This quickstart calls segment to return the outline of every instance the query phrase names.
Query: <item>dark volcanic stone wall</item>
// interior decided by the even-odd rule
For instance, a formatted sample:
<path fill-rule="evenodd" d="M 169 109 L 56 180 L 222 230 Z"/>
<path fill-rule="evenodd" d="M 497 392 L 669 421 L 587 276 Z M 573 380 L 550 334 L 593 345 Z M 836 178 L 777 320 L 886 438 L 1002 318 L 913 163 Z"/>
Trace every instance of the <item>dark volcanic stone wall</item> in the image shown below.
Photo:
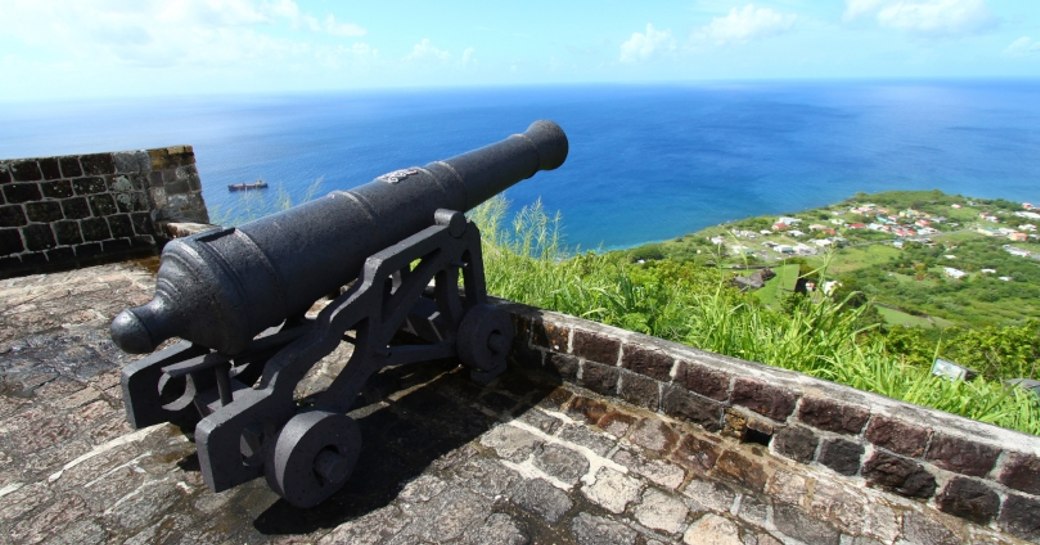
<path fill-rule="evenodd" d="M 158 223 L 164 221 L 208 222 L 193 150 L 189 145 L 159 149 L 0 161 L 0 278 L 69 268 L 156 253 Z"/>
<path fill-rule="evenodd" d="M 614 396 L 726 437 L 764 446 L 771 453 L 818 470 L 823 481 L 849 479 L 854 483 L 901 497 L 970 523 L 1040 544 L 1040 438 L 917 406 L 784 370 L 726 357 L 628 331 L 520 305 L 507 304 L 515 319 L 518 333 L 514 346 L 514 364 L 540 371 L 608 396 Z M 728 466 L 708 455 L 706 471 L 730 474 L 751 489 L 784 488 L 790 485 L 768 471 L 767 457 L 742 459 Z M 796 494 L 795 508 L 804 508 L 812 494 Z M 836 516 L 820 519 L 839 528 L 847 522 Z M 945 539 L 908 541 L 915 543 L 954 543 Z"/>

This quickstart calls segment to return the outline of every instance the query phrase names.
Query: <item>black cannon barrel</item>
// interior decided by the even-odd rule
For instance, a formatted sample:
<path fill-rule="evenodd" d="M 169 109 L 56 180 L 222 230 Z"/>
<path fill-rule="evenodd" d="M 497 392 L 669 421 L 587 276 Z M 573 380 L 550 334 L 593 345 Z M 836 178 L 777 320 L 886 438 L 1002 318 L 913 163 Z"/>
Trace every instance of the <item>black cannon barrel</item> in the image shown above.
<path fill-rule="evenodd" d="M 551 121 L 536 121 L 525 132 L 458 156 L 419 167 L 393 171 L 350 191 L 335 191 L 323 198 L 232 228 L 210 231 L 170 242 L 163 250 L 154 298 L 147 304 L 122 311 L 110 326 L 114 342 L 129 353 L 149 353 L 165 340 L 175 336 L 230 355 L 240 353 L 258 333 L 291 317 L 304 313 L 314 301 L 357 277 L 367 257 L 433 224 L 436 209 L 466 211 L 541 170 L 558 168 L 568 156 L 568 140 L 560 127 Z"/>

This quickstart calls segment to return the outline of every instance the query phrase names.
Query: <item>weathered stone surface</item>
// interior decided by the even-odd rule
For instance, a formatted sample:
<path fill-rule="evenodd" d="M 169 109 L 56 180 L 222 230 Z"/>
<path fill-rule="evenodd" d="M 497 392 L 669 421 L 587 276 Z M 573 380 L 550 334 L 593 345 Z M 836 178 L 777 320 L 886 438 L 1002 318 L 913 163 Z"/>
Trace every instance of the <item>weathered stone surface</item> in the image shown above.
<path fill-rule="evenodd" d="M 689 512 L 684 502 L 675 495 L 669 494 L 654 488 L 650 488 L 645 491 L 639 504 L 635 507 L 634 516 L 639 523 L 648 528 L 661 531 L 670 534 L 678 533 L 685 525 L 685 519 Z"/>
<path fill-rule="evenodd" d="M 726 514 L 730 512 L 738 496 L 737 492 L 727 485 L 718 482 L 694 478 L 689 481 L 681 493 L 689 500 L 690 507 L 696 511 L 709 511 Z"/>
<path fill-rule="evenodd" d="M 998 477 L 999 482 L 1011 488 L 1036 495 L 1040 495 L 1040 457 L 1015 452 L 1011 452 L 1007 456 Z"/>
<path fill-rule="evenodd" d="M 545 367 L 551 372 L 553 372 L 560 377 L 567 380 L 572 380 L 577 377 L 580 365 L 580 361 L 577 357 L 565 354 L 554 352 L 550 352 L 545 355 Z"/>
<path fill-rule="evenodd" d="M 559 430 L 558 436 L 562 439 L 570 443 L 587 448 L 600 456 L 605 456 L 617 446 L 616 440 L 604 433 L 595 431 L 587 426 L 572 425 L 568 425 Z"/>
<path fill-rule="evenodd" d="M 825 440 L 820 448 L 818 459 L 819 462 L 840 474 L 850 476 L 857 474 L 859 470 L 862 457 L 865 450 L 861 444 L 837 438 Z"/>
<path fill-rule="evenodd" d="M 621 340 L 606 336 L 598 332 L 579 329 L 574 329 L 574 336 L 572 354 L 586 360 L 610 366 L 617 366 L 621 345 Z"/>
<path fill-rule="evenodd" d="M 641 483 L 635 478 L 609 468 L 602 468 L 596 473 L 594 484 L 582 486 L 581 492 L 592 502 L 615 514 L 619 514 L 625 511 L 629 504 L 637 500 L 642 487 Z"/>
<path fill-rule="evenodd" d="M 649 450 L 663 454 L 671 451 L 675 446 L 679 438 L 678 434 L 672 426 L 665 422 L 658 419 L 650 418 L 646 418 L 635 425 L 634 429 L 629 436 L 629 440 L 633 443 Z"/>
<path fill-rule="evenodd" d="M 669 490 L 676 490 L 685 481 L 685 471 L 680 466 L 665 460 L 647 458 L 627 449 L 621 449 L 614 455 L 613 460 L 659 486 Z"/>
<path fill-rule="evenodd" d="M 840 533 L 832 526 L 822 521 L 808 517 L 800 510 L 789 504 L 776 504 L 774 508 L 774 523 L 779 531 L 786 535 L 807 543 L 815 545 L 839 545 Z"/>
<path fill-rule="evenodd" d="M 513 426 L 497 426 L 481 438 L 480 443 L 495 450 L 500 457 L 516 462 L 522 461 L 532 454 L 543 441 L 525 430 Z"/>
<path fill-rule="evenodd" d="M 728 374 L 701 364 L 679 360 L 676 365 L 676 374 L 674 382 L 691 391 L 712 399 L 723 401 L 728 400 L 731 378 Z"/>
<path fill-rule="evenodd" d="M 660 381 L 671 381 L 671 373 L 675 362 L 674 358 L 661 351 L 647 348 L 636 344 L 627 344 L 622 347 L 621 366 L 632 371 Z"/>
<path fill-rule="evenodd" d="M 799 426 L 787 426 L 779 430 L 772 439 L 772 446 L 776 452 L 791 459 L 804 463 L 809 463 L 814 459 L 819 439 L 810 429 Z"/>
<path fill-rule="evenodd" d="M 535 453 L 533 460 L 534 465 L 549 475 L 565 483 L 573 485 L 588 471 L 589 462 L 581 453 L 556 444 L 547 444 Z"/>
<path fill-rule="evenodd" d="M 782 502 L 796 505 L 801 503 L 808 495 L 811 489 L 815 487 L 816 481 L 800 474 L 784 470 L 779 470 L 770 477 L 765 492 L 768 496 L 776 502 Z"/>
<path fill-rule="evenodd" d="M 699 425 L 710 431 L 718 431 L 721 426 L 721 421 L 724 408 L 721 403 L 694 394 L 680 387 L 667 384 L 664 388 L 664 394 L 661 404 L 661 410 L 670 416 Z"/>
<path fill-rule="evenodd" d="M 793 411 L 798 398 L 797 394 L 782 387 L 777 386 L 749 377 L 737 377 L 734 382 L 733 389 L 730 399 L 733 404 L 744 407 L 764 416 L 780 421 L 785 420 Z"/>
<path fill-rule="evenodd" d="M 679 464 L 697 474 L 704 474 L 713 469 L 722 451 L 719 441 L 692 434 L 683 434 L 672 456 Z"/>
<path fill-rule="evenodd" d="M 557 523 L 574 505 L 572 500 L 564 492 L 542 479 L 523 481 L 512 496 L 513 501 L 518 505 L 546 520 L 551 524 Z"/>
<path fill-rule="evenodd" d="M 844 403 L 840 401 L 826 398 L 807 396 L 801 399 L 798 410 L 798 418 L 806 424 L 822 430 L 853 435 L 859 434 L 869 418 L 869 411 L 865 408 Z"/>
<path fill-rule="evenodd" d="M 600 394 L 607 395 L 612 395 L 616 394 L 616 388 L 620 373 L 619 368 L 586 361 L 582 363 L 580 375 L 578 381 L 580 385 Z"/>
<path fill-rule="evenodd" d="M 930 430 L 911 423 L 884 416 L 875 416 L 869 423 L 865 434 L 866 438 L 874 444 L 905 456 L 914 457 L 920 457 L 924 454 L 931 432 Z"/>
<path fill-rule="evenodd" d="M 517 522 L 511 517 L 502 513 L 494 513 L 480 524 L 472 526 L 467 530 L 460 542 L 461 545 L 525 545 L 531 542 L 531 539 Z M 352 542 L 344 541 L 343 543 L 355 544 Z"/>
<path fill-rule="evenodd" d="M 503 495 L 517 483 L 521 478 L 517 473 L 504 466 L 499 460 L 481 457 L 476 457 L 456 466 L 451 466 L 450 470 L 456 481 L 463 483 L 471 490 L 489 499 L 494 500 Z"/>
<path fill-rule="evenodd" d="M 574 396 L 566 405 L 566 409 L 567 413 L 583 420 L 587 423 L 595 425 L 610 413 L 612 409 L 605 403 L 601 401 L 582 396 Z"/>
<path fill-rule="evenodd" d="M 863 474 L 867 479 L 869 485 L 881 487 L 907 497 L 930 498 L 934 493 L 936 486 L 935 477 L 929 473 L 919 464 L 911 460 L 879 451 L 875 452 L 865 464 L 863 468 Z"/>
<path fill-rule="evenodd" d="M 714 470 L 715 475 L 724 476 L 741 485 L 755 491 L 763 491 L 769 474 L 765 471 L 761 461 L 733 450 L 729 450 L 722 453 L 716 462 Z"/>
<path fill-rule="evenodd" d="M 100 154 L 87 155 L 80 157 L 80 163 L 86 175 L 94 175 L 111 174 L 115 172 L 115 164 L 112 155 L 108 153 L 98 153 Z"/>
<path fill-rule="evenodd" d="M 732 521 L 712 514 L 707 514 L 689 526 L 683 537 L 683 542 L 688 545 L 744 545 L 739 536 L 739 529 Z"/>
<path fill-rule="evenodd" d="M 83 172 L 78 157 L 74 156 L 59 157 L 59 163 L 61 170 L 62 176 L 66 178 L 72 178 L 81 176 Z"/>
<path fill-rule="evenodd" d="M 955 477 L 949 481 L 936 498 L 936 502 L 940 509 L 948 513 L 985 525 L 996 516 L 1000 505 L 1000 499 L 993 489 L 976 480 L 962 477 Z"/>
<path fill-rule="evenodd" d="M 568 341 L 570 333 L 569 328 L 542 320 L 536 320 L 530 324 L 531 334 L 531 343 L 536 346 L 547 348 L 554 351 L 560 351 L 565 352 L 568 348 Z"/>
<path fill-rule="evenodd" d="M 965 535 L 958 535 L 936 518 L 927 516 L 916 510 L 904 513 L 902 528 L 902 543 L 925 545 L 942 545 L 968 543 Z"/>
<path fill-rule="evenodd" d="M 999 449 L 964 438 L 943 434 L 938 434 L 933 437 L 925 458 L 939 467 L 966 475 L 980 477 L 988 474 L 993 467 L 1000 453 Z"/>
<path fill-rule="evenodd" d="M 620 375 L 620 379 L 618 391 L 619 396 L 623 399 L 634 405 L 639 406 L 653 410 L 657 410 L 661 402 L 660 387 L 659 383 L 655 380 L 642 375 L 626 371 L 622 371 Z"/>
<path fill-rule="evenodd" d="M 999 519 L 999 524 L 1002 529 L 1018 537 L 1035 542 L 1040 542 L 1040 500 L 1010 493 L 1005 500 Z"/>
<path fill-rule="evenodd" d="M 574 518 L 571 526 L 572 532 L 578 545 L 635 545 L 637 534 L 635 530 L 612 520 L 602 517 L 595 516 L 585 513 L 580 513 Z"/>
<path fill-rule="evenodd" d="M 42 179 L 43 176 L 37 160 L 24 160 L 8 163 L 11 175 L 15 181 L 33 181 Z"/>

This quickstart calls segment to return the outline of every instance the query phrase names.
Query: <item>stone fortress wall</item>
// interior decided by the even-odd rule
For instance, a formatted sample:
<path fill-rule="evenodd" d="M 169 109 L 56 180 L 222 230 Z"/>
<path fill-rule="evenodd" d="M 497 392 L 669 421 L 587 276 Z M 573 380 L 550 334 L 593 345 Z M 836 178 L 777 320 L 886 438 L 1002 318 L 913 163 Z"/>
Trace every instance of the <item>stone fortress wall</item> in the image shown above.
<path fill-rule="evenodd" d="M 705 471 L 739 483 L 748 490 L 781 499 L 795 509 L 807 510 L 813 519 L 835 527 L 851 538 L 863 535 L 864 525 L 897 528 L 899 498 L 934 514 L 954 515 L 965 530 L 975 524 L 1040 544 L 1040 437 L 1016 432 L 773 367 L 701 351 L 680 344 L 560 314 L 503 302 L 511 309 L 518 325 L 512 362 L 665 415 L 703 430 L 709 439 L 696 441 L 696 450 Z M 871 493 L 825 499 L 834 505 L 813 509 L 815 491 L 823 491 L 827 482 L 842 483 L 846 491 L 867 488 Z M 814 477 L 790 477 L 774 470 L 773 457 L 800 463 L 814 471 Z M 715 438 L 764 446 L 762 456 L 747 456 L 728 451 Z M 665 455 L 682 455 L 683 445 L 673 444 Z M 874 512 L 875 520 L 864 522 L 863 508 Z M 882 542 L 899 542 L 898 531 Z"/>
<path fill-rule="evenodd" d="M 35 272 L 62 270 L 97 263 L 153 254 L 163 237 L 162 223 L 166 221 L 209 222 L 193 151 L 189 145 L 156 149 L 0 161 L 0 279 Z"/>

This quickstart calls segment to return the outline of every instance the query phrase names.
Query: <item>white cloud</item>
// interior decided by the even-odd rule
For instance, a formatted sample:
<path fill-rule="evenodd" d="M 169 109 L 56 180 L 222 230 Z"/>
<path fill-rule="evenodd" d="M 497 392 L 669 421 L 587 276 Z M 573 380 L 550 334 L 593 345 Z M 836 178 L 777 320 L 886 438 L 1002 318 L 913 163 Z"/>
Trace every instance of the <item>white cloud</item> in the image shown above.
<path fill-rule="evenodd" d="M 879 26 L 926 36 L 950 36 L 976 33 L 987 29 L 997 24 L 997 19 L 989 9 L 985 0 L 846 0 L 845 20 L 850 21 L 865 17 L 872 17 Z"/>
<path fill-rule="evenodd" d="M 330 58 L 345 66 L 371 59 L 378 54 L 365 43 L 343 43 L 342 38 L 356 38 L 366 34 L 366 30 L 355 23 L 340 21 L 331 13 L 319 18 L 302 10 L 294 0 L 102 0 L 70 3 L 55 7 L 53 3 L 34 0 L 9 0 L 5 15 L 20 24 L 7 26 L 9 33 L 25 50 L 19 54 L 28 60 L 48 54 L 85 65 L 114 69 L 121 65 L 147 68 L 232 66 L 243 69 L 252 64 L 266 71 L 272 69 L 277 62 L 295 58 L 294 66 L 306 65 L 308 59 L 317 59 L 327 65 Z M 319 33 L 335 41 L 324 41 L 294 36 L 292 30 Z"/>
<path fill-rule="evenodd" d="M 424 38 L 414 45 L 411 52 L 403 58 L 405 61 L 414 62 L 435 62 L 446 63 L 450 61 L 451 55 L 448 51 L 440 49 L 433 45 L 428 38 Z"/>
<path fill-rule="evenodd" d="M 367 30 L 359 25 L 353 23 L 337 21 L 335 15 L 327 14 L 324 20 L 324 31 L 333 36 L 344 37 L 360 37 L 367 34 Z"/>
<path fill-rule="evenodd" d="M 634 32 L 620 47 L 620 61 L 627 63 L 646 60 L 660 52 L 667 52 L 675 50 L 676 44 L 670 30 L 656 30 L 651 23 L 647 23 L 645 33 Z"/>
<path fill-rule="evenodd" d="M 752 4 L 748 4 L 741 8 L 733 7 L 726 16 L 716 17 L 707 25 L 695 31 L 694 36 L 700 39 L 709 41 L 719 45 L 746 43 L 757 38 L 784 33 L 792 28 L 797 19 L 797 15 L 788 13 L 782 13 L 766 7 L 757 7 Z"/>
<path fill-rule="evenodd" d="M 1040 55 L 1040 41 L 1035 40 L 1027 36 L 1022 36 L 1011 43 L 1003 52 L 1006 56 L 1019 57 L 1030 55 Z"/>

